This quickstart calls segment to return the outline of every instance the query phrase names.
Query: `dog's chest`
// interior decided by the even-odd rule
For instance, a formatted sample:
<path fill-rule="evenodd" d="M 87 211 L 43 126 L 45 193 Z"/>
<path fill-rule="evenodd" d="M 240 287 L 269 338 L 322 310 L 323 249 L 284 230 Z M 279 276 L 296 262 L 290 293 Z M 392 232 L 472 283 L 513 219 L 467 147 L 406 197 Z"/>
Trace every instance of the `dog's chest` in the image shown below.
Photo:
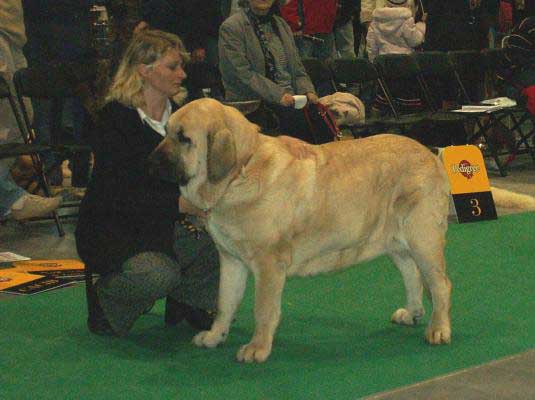
<path fill-rule="evenodd" d="M 207 230 L 216 244 L 227 253 L 239 259 L 244 260 L 250 258 L 255 251 L 251 250 L 255 247 L 251 245 L 251 240 L 246 238 L 241 230 L 235 227 L 228 225 L 222 225 L 214 223 L 207 223 Z"/>

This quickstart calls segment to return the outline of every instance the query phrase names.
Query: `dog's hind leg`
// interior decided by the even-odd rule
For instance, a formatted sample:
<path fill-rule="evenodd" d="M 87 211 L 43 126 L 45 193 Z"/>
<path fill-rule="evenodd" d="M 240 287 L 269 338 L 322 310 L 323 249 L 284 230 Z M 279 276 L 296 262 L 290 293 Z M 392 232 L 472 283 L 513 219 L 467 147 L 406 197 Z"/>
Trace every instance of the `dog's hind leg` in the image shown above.
<path fill-rule="evenodd" d="M 452 285 L 446 274 L 445 268 L 444 249 L 444 239 L 439 232 L 431 232 L 425 237 L 416 238 L 410 244 L 411 254 L 418 266 L 427 287 L 430 293 L 433 306 L 432 315 L 428 326 L 426 330 L 426 338 L 429 343 L 433 344 L 450 343 L 451 339 L 450 311 L 451 303 L 451 293 Z"/>
<path fill-rule="evenodd" d="M 415 261 L 407 251 L 402 251 L 391 253 L 390 257 L 401 273 L 404 283 L 406 294 L 406 304 L 405 308 L 400 308 L 393 313 L 391 317 L 391 322 L 403 325 L 415 325 L 423 316 L 425 312 L 422 302 L 422 295 L 423 289 L 422 278 Z"/>
<path fill-rule="evenodd" d="M 279 266 L 274 262 L 270 262 L 255 269 L 255 305 L 254 309 L 255 321 L 255 332 L 251 342 L 241 347 L 237 354 L 238 361 L 245 362 L 263 362 L 268 358 L 271 352 L 274 335 L 279 322 L 281 311 L 281 297 L 286 278 L 285 270 Z"/>
<path fill-rule="evenodd" d="M 193 343 L 198 346 L 212 348 L 223 342 L 227 337 L 231 323 L 235 313 L 241 302 L 246 286 L 248 271 L 246 267 L 238 260 L 220 251 L 220 278 L 217 316 L 209 331 L 203 331 L 197 334 L 193 339 Z"/>

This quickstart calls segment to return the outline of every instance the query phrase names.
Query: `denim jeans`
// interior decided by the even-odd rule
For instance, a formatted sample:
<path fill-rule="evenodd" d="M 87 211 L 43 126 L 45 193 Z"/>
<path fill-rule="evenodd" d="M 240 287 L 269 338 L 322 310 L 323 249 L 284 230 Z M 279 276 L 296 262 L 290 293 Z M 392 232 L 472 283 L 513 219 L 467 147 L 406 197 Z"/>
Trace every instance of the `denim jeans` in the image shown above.
<path fill-rule="evenodd" d="M 354 47 L 354 39 L 353 24 L 352 20 L 348 20 L 345 24 L 339 26 L 334 29 L 336 51 L 339 58 L 356 58 Z"/>
<path fill-rule="evenodd" d="M 69 98 L 61 100 L 56 100 L 33 98 L 32 101 L 34 112 L 34 126 L 36 133 L 36 143 L 43 144 L 52 144 L 52 134 L 60 135 L 64 126 L 72 126 L 73 134 L 73 141 L 77 144 L 84 144 L 83 134 L 86 115 L 86 112 L 81 102 L 78 98 Z M 72 180 L 72 186 L 86 186 L 89 176 L 89 154 L 84 153 L 75 157 L 71 162 L 71 169 L 73 173 Z M 45 153 L 42 158 L 47 170 L 62 160 L 57 160 L 52 153 Z M 64 139 L 60 137 L 55 139 L 60 143 L 64 143 Z"/>
<path fill-rule="evenodd" d="M 312 36 L 320 40 L 315 40 L 308 38 L 296 37 L 296 44 L 300 54 L 301 58 L 317 58 L 323 60 L 331 59 L 334 58 L 335 50 L 334 33 L 318 33 Z"/>

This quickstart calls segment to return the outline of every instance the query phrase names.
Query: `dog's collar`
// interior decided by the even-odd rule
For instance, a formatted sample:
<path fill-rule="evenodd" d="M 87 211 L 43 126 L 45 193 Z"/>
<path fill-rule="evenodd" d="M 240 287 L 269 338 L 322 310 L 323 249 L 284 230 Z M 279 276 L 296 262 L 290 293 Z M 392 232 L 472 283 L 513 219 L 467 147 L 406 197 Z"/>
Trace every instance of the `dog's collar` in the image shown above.
<path fill-rule="evenodd" d="M 235 169 L 232 176 L 228 181 L 220 196 L 219 196 L 215 202 L 211 207 L 206 207 L 201 210 L 205 213 L 207 218 L 211 212 L 219 203 L 224 195 L 227 191 L 229 187 L 237 178 L 241 173 L 241 172 L 247 165 L 251 160 L 253 157 L 254 152 L 252 152 L 242 165 Z"/>

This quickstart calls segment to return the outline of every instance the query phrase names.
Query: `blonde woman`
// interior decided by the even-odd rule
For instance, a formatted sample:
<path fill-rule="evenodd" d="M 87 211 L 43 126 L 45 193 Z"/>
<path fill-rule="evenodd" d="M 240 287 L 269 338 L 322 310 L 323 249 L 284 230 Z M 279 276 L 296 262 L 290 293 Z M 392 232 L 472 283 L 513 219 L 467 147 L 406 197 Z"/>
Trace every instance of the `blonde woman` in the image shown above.
<path fill-rule="evenodd" d="M 76 239 L 78 253 L 89 269 L 101 275 L 95 285 L 96 297 L 88 295 L 89 314 L 88 325 L 93 333 L 123 336 L 128 332 L 137 318 L 158 299 L 167 296 L 166 323 L 174 325 L 183 318 L 199 329 L 207 329 L 211 324 L 212 316 L 209 310 L 214 309 L 218 282 L 217 253 L 209 238 L 205 235 L 199 240 L 190 239 L 181 224 L 176 224 L 187 206 L 180 198 L 177 183 L 164 182 L 148 174 L 146 162 L 149 155 L 166 134 L 165 127 L 170 115 L 176 107 L 170 100 L 180 89 L 186 75 L 183 68 L 188 56 L 181 41 L 176 35 L 156 30 L 143 30 L 134 36 L 124 53 L 98 116 L 96 128 L 91 142 L 95 156 L 93 175 L 80 208 Z"/>

